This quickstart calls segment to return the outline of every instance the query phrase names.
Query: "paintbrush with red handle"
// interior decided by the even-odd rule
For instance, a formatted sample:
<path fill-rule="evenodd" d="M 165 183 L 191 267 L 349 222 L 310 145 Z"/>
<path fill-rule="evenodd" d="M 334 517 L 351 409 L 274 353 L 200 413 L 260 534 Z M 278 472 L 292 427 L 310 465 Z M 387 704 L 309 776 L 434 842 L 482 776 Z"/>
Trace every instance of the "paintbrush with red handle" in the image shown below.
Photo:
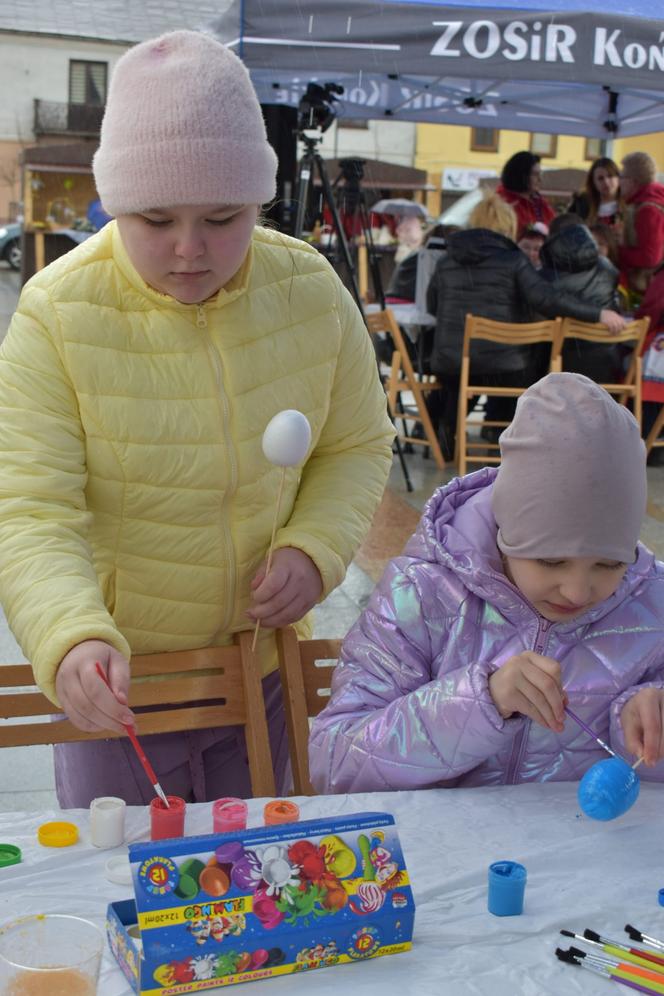
<path fill-rule="evenodd" d="M 127 724 L 123 724 L 125 730 L 148 777 L 156 793 L 164 803 L 167 808 L 170 808 L 167 797 L 160 785 L 153 769 L 145 754 L 131 725 Z M 98 660 L 95 664 L 97 672 L 109 689 L 112 690 L 108 677 Z"/>

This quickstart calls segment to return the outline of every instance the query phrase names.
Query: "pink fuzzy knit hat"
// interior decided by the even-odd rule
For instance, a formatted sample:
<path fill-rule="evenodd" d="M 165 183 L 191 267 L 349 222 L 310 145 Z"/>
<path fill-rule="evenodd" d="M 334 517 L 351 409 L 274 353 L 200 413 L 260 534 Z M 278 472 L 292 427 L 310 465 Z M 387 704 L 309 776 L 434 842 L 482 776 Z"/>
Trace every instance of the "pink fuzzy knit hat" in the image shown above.
<path fill-rule="evenodd" d="M 645 448 L 636 419 L 624 406 L 617 403 L 605 390 L 586 377 L 571 373 L 552 373 L 529 388 L 519 399 L 513 423 L 500 435 L 501 464 L 493 486 L 492 507 L 498 530 L 497 545 L 505 555 L 517 558 L 596 557 L 632 564 L 636 558 L 636 547 L 646 506 L 647 493 Z"/>
<path fill-rule="evenodd" d="M 114 216 L 160 207 L 203 204 L 235 205 L 262 204 L 275 197 L 277 156 L 268 142 L 261 109 L 245 66 L 228 48 L 210 36 L 182 29 L 142 43 L 125 52 L 114 68 L 101 133 L 100 145 L 92 163 L 96 184 L 104 209 Z"/>

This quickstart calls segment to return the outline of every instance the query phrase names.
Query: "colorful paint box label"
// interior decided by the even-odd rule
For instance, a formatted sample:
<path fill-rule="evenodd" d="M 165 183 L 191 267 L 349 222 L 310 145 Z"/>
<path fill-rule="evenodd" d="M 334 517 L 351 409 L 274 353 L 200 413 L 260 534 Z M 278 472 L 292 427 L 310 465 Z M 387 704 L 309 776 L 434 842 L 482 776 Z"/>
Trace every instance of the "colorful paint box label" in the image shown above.
<path fill-rule="evenodd" d="M 135 899 L 109 905 L 107 924 L 110 945 L 133 989 L 142 996 L 168 996 L 378 957 L 409 950 L 412 940 L 414 905 L 410 882 L 393 817 L 383 813 L 362 814 L 196 837 L 129 845 Z M 127 931 L 136 922 L 140 930 L 140 945 Z"/>

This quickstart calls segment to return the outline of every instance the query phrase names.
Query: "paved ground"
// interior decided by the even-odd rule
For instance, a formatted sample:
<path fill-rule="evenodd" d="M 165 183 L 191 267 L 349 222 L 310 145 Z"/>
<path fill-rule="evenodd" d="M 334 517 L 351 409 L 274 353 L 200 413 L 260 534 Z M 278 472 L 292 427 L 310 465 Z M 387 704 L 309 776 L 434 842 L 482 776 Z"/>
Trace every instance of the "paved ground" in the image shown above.
<path fill-rule="evenodd" d="M 420 453 L 407 457 L 414 490 L 409 494 L 406 490 L 401 469 L 395 459 L 388 487 L 387 520 L 383 522 L 383 539 L 377 538 L 383 549 L 362 551 L 350 569 L 344 582 L 315 612 L 315 636 L 340 637 L 346 633 L 366 603 L 372 589 L 380 568 L 380 561 L 399 552 L 405 521 L 415 521 L 417 517 L 409 514 L 411 508 L 419 512 L 434 489 L 454 476 L 454 468 L 439 472 L 432 460 L 425 460 Z M 55 805 L 52 766 L 52 749 L 48 747 L 27 747 L 2 751 L 3 775 L 0 781 L 0 811 L 45 809 Z M 664 466 L 648 469 L 649 495 L 648 514 L 641 535 L 644 542 L 664 560 Z M 0 262 L 0 340 L 4 335 L 19 294 L 19 276 Z M 0 662 L 13 663 L 24 660 L 0 608 Z M 394 522 L 395 529 L 390 528 L 390 516 Z"/>

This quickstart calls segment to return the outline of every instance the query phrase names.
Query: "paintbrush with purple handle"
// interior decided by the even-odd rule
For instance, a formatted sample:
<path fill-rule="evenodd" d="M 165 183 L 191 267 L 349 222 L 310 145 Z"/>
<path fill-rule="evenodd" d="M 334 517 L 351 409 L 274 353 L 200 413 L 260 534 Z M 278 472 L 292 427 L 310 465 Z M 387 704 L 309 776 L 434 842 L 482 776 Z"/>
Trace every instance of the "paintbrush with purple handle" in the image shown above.
<path fill-rule="evenodd" d="M 619 757 L 603 740 L 599 738 L 593 730 L 567 706 L 565 706 L 565 713 L 576 723 L 594 740 L 613 757 Z"/>
<path fill-rule="evenodd" d="M 564 708 L 567 715 L 575 722 L 593 739 L 614 758 L 618 758 L 628 764 L 628 762 L 614 751 L 578 716 L 566 705 Z M 644 759 L 642 755 L 635 763 L 630 766 L 635 769 L 641 764 Z"/>

